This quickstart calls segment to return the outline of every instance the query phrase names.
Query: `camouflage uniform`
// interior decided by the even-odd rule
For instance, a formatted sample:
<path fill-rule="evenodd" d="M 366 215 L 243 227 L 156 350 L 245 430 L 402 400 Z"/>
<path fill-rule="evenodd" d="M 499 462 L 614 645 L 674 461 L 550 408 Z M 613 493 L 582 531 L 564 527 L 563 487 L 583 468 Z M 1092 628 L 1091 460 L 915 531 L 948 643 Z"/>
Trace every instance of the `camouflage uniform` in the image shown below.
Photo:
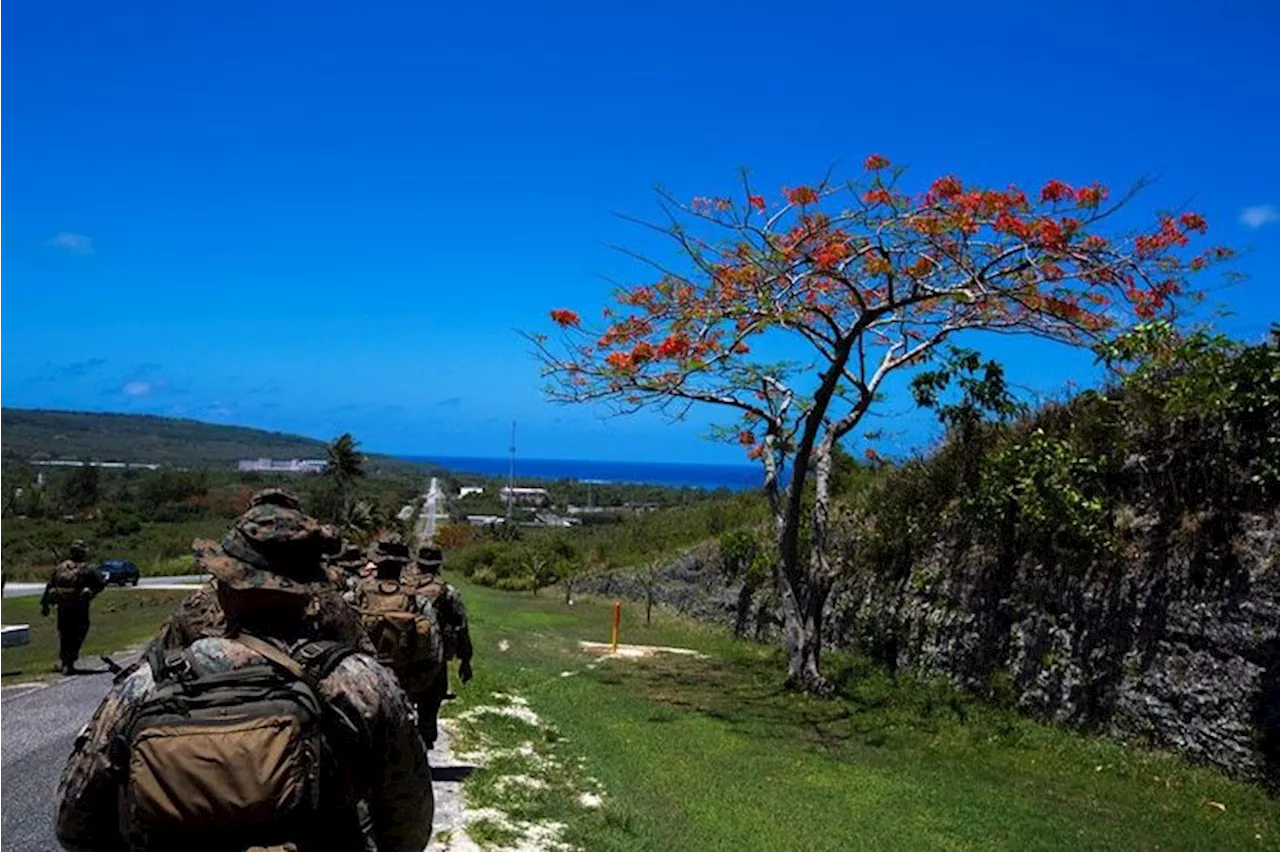
<path fill-rule="evenodd" d="M 410 595 L 412 613 L 429 617 L 435 631 L 440 629 L 440 622 L 430 600 L 414 585 L 405 581 L 403 575 L 411 564 L 410 550 L 398 536 L 386 536 L 376 543 L 370 554 L 370 563 L 376 567 L 374 575 L 362 579 L 353 591 L 353 597 L 357 605 L 363 610 L 371 596 L 387 593 L 384 585 L 390 582 L 396 583 L 396 590 Z M 433 703 L 433 692 L 444 668 L 443 645 L 445 641 L 443 634 L 438 634 L 442 642 L 434 646 L 433 661 L 426 661 L 413 672 L 406 672 L 401 682 L 417 712 L 419 730 L 428 748 L 433 746 L 436 735 L 434 712 L 427 712 L 433 705 L 438 712 L 439 701 Z"/>
<path fill-rule="evenodd" d="M 188 647 L 200 638 L 219 638 L 226 635 L 226 618 L 216 592 L 216 580 L 185 596 L 178 606 L 161 627 L 151 644 L 169 651 Z M 308 607 L 307 619 L 308 633 L 312 638 L 336 641 L 355 647 L 363 653 L 373 653 L 373 648 L 365 632 L 359 615 L 337 590 L 327 589 L 313 595 Z"/>
<path fill-rule="evenodd" d="M 415 573 L 419 594 L 431 601 L 441 628 L 444 641 L 445 663 L 423 700 L 418 704 L 419 724 L 425 740 L 432 745 L 438 734 L 437 723 L 440 706 L 449 694 L 448 677 L 448 661 L 456 658 L 460 661 L 459 675 L 464 684 L 472 678 L 471 662 L 473 654 L 466 609 L 458 590 L 439 577 L 443 567 L 442 550 L 432 545 L 425 545 L 419 549 Z"/>
<path fill-rule="evenodd" d="M 380 852 L 420 852 L 429 841 L 434 807 L 427 754 L 416 728 L 414 714 L 393 674 L 364 653 L 347 655 L 317 686 L 323 697 L 362 720 L 368 736 L 362 751 L 368 758 L 352 770 L 361 783 L 356 793 L 361 803 L 334 815 L 335 832 L 326 836 L 325 849 L 366 849 L 372 842 Z M 127 849 L 119 828 L 121 791 L 128 772 L 120 768 L 119 744 L 133 711 L 157 691 L 151 662 L 146 657 L 120 676 L 78 739 L 55 794 L 56 823 L 59 840 L 69 850 Z M 262 500 L 240 517 L 222 542 L 196 541 L 197 564 L 214 575 L 216 584 L 239 595 L 242 606 L 256 589 L 312 596 L 332 591 L 323 560 L 327 531 L 295 509 Z M 213 585 L 189 597 L 184 608 L 156 641 L 168 643 L 197 636 L 188 647 L 195 671 L 203 676 L 263 664 L 264 657 L 234 639 L 239 625 L 229 624 L 221 606 L 211 611 Z M 288 636 L 257 629 L 261 635 L 296 647 L 315 638 L 319 621 L 308 617 Z"/>
<path fill-rule="evenodd" d="M 62 672 L 71 674 L 90 625 L 90 601 L 103 590 L 105 584 L 99 572 L 86 563 L 87 549 L 84 541 L 76 540 L 72 545 L 70 554 L 72 558 L 61 563 L 55 570 L 45 589 L 41 602 L 42 614 L 48 616 L 50 605 L 58 608 L 57 625 L 59 636 L 59 655 Z"/>

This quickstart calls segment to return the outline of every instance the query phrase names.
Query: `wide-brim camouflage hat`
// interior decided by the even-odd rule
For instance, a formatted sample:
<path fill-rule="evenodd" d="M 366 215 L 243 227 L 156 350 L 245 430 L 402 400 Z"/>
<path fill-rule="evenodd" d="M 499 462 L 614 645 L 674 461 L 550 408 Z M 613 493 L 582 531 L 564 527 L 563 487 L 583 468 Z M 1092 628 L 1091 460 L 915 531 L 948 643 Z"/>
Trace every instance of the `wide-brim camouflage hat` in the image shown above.
<path fill-rule="evenodd" d="M 265 503 L 251 508 L 240 517 L 220 543 L 198 539 L 193 543 L 197 564 L 231 589 L 265 589 L 301 594 L 312 594 L 328 587 L 331 582 L 325 565 L 324 552 L 332 547 L 325 528 L 313 519 L 296 510 Z"/>
<path fill-rule="evenodd" d="M 420 566 L 430 568 L 440 568 L 443 564 L 443 552 L 438 546 L 430 545 L 424 545 L 418 549 L 416 561 Z"/>
<path fill-rule="evenodd" d="M 378 540 L 370 552 L 370 560 L 379 565 L 394 563 L 402 566 L 410 563 L 411 559 L 408 545 L 397 537 L 389 537 Z"/>

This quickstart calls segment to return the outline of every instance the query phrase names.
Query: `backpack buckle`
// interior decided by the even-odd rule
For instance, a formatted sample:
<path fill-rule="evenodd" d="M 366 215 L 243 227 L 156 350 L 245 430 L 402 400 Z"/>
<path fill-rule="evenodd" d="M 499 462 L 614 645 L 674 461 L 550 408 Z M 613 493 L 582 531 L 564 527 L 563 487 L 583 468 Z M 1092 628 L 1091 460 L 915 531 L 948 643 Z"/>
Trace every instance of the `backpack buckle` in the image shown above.
<path fill-rule="evenodd" d="M 308 643 L 298 650 L 296 656 L 305 664 L 309 664 L 320 658 L 327 648 L 319 643 Z"/>
<path fill-rule="evenodd" d="M 166 678 L 172 678 L 179 681 L 183 681 L 191 679 L 195 673 L 188 654 L 184 650 L 170 653 L 164 658 L 164 671 Z"/>

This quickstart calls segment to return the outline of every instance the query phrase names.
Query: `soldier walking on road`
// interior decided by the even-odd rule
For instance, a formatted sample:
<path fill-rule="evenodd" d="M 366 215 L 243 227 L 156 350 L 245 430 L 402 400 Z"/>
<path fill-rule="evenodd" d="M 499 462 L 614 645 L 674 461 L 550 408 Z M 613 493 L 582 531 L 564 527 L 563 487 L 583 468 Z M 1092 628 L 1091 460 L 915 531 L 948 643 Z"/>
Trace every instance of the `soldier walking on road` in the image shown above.
<path fill-rule="evenodd" d="M 196 541 L 196 565 L 212 574 L 223 625 L 219 635 L 203 635 L 176 651 L 156 642 L 136 665 L 122 672 L 77 742 L 54 796 L 58 839 L 67 850 L 262 850 L 420 852 L 430 839 L 434 807 L 427 753 L 416 728 L 413 713 L 393 673 L 347 644 L 319 638 L 307 607 L 313 595 L 331 590 L 324 559 L 331 533 L 300 511 L 277 501 L 256 504 L 237 520 L 222 542 Z"/>
<path fill-rule="evenodd" d="M 46 587 L 41 600 L 41 614 L 47 617 L 51 606 L 57 606 L 57 626 L 59 635 L 60 672 L 69 675 L 75 673 L 75 665 L 90 625 L 90 601 L 103 590 L 105 584 L 100 574 L 88 564 L 87 546 L 83 540 L 76 539 L 70 546 L 70 558 L 57 567 Z"/>
<path fill-rule="evenodd" d="M 409 547 L 397 536 L 388 536 L 378 541 L 372 554 L 376 575 L 361 582 L 355 592 L 355 600 L 364 621 L 364 626 L 377 652 L 379 661 L 394 671 L 410 700 L 418 710 L 418 727 L 428 748 L 434 744 L 434 731 L 424 728 L 425 709 L 431 706 L 430 693 L 444 665 L 441 629 L 430 601 L 419 594 L 415 588 L 402 581 L 404 572 L 411 562 Z"/>
<path fill-rule="evenodd" d="M 444 642 L 444 662 L 423 703 L 419 705 L 419 724 L 427 741 L 433 744 L 438 734 L 438 717 L 440 706 L 449 695 L 448 676 L 448 662 L 455 658 L 459 660 L 459 678 L 464 684 L 470 681 L 473 675 L 471 663 L 473 652 L 466 609 L 459 592 L 440 577 L 443 567 L 443 553 L 439 547 L 430 544 L 421 546 L 417 554 L 416 571 L 419 594 L 432 603 Z"/>

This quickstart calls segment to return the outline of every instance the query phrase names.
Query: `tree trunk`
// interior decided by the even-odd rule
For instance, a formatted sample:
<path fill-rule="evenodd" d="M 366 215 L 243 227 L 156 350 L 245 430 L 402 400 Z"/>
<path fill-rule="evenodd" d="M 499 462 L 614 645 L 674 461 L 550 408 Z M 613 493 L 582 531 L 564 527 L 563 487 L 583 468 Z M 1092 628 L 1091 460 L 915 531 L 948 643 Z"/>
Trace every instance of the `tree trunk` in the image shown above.
<path fill-rule="evenodd" d="M 828 517 L 831 465 L 830 441 L 825 441 L 813 452 L 815 499 L 811 520 L 811 545 L 807 560 L 801 556 L 793 538 L 782 536 L 786 518 L 778 518 L 779 540 L 778 583 L 784 621 L 784 632 L 788 663 L 786 683 L 788 688 L 828 697 L 835 692 L 835 686 L 821 674 L 820 663 L 822 644 L 823 616 L 832 585 L 827 555 L 829 524 Z"/>
<path fill-rule="evenodd" d="M 572 580 L 567 580 L 564 582 L 565 592 L 565 604 L 569 606 L 572 602 L 572 592 L 573 584 Z"/>
<path fill-rule="evenodd" d="M 653 604 L 653 595 L 652 591 L 647 591 L 646 598 L 646 626 L 651 626 L 651 616 Z"/>

